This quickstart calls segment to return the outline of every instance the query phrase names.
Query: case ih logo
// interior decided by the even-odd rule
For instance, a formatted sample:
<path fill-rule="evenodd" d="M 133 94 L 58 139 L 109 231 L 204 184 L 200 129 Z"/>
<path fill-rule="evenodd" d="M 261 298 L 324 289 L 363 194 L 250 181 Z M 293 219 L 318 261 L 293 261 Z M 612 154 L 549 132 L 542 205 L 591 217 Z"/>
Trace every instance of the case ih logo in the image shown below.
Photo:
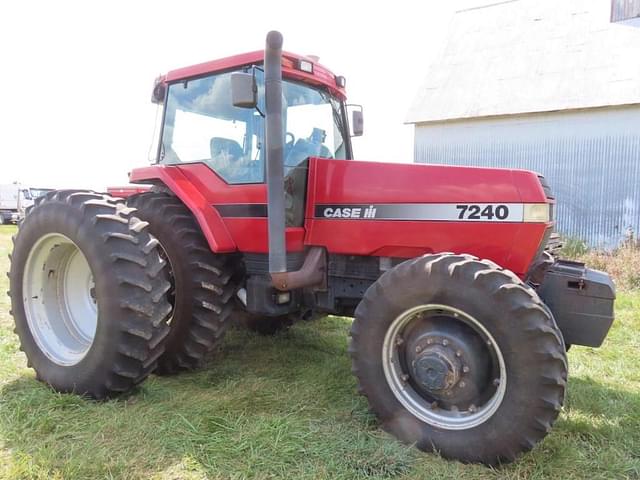
<path fill-rule="evenodd" d="M 379 220 L 432 221 L 461 221 L 470 222 L 474 221 L 489 222 L 523 222 L 523 204 L 464 204 L 450 203 L 444 204 L 434 203 L 432 204 L 354 204 L 349 205 L 329 204 L 316 205 L 314 210 L 315 218 L 326 219 Z"/>
<path fill-rule="evenodd" d="M 321 215 L 315 215 L 327 218 L 344 218 L 367 219 L 371 219 L 375 218 L 377 209 L 373 205 L 365 206 L 320 206 L 317 208 L 321 211 Z"/>

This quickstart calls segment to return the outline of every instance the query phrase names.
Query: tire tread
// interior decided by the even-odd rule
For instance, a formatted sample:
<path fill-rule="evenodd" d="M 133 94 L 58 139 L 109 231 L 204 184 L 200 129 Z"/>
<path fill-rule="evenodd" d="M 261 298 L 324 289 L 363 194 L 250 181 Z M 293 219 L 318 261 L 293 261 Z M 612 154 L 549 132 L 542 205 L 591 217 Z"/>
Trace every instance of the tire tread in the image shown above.
<path fill-rule="evenodd" d="M 370 362 L 364 353 L 367 335 L 371 329 L 367 319 L 372 317 L 380 307 L 378 299 L 391 295 L 398 288 L 406 288 L 407 283 L 416 284 L 432 282 L 443 283 L 462 279 L 468 284 L 479 284 L 492 297 L 506 308 L 514 323 L 511 328 L 520 328 L 527 336 L 532 346 L 531 351 L 537 357 L 539 368 L 538 383 L 541 387 L 533 413 L 527 423 L 520 428 L 518 440 L 508 445 L 502 445 L 492 453 L 471 453 L 474 449 L 462 449 L 453 453 L 434 443 L 419 445 L 422 449 L 437 449 L 445 457 L 454 456 L 461 461 L 482 462 L 490 465 L 513 461 L 519 453 L 530 450 L 549 432 L 562 407 L 566 386 L 567 363 L 563 339 L 550 311 L 539 298 L 533 289 L 527 286 L 513 273 L 500 267 L 493 262 L 469 255 L 444 253 L 424 256 L 406 261 L 383 274 L 367 291 L 356 309 L 355 318 L 350 330 L 350 343 L 348 352 L 352 360 L 352 369 L 357 381 L 357 390 L 368 399 L 371 410 L 381 419 L 383 428 L 390 429 L 385 420 L 387 413 L 381 399 L 376 398 L 380 383 L 384 378 L 373 378 L 367 373 Z M 488 449 L 477 449 L 484 452 Z"/>

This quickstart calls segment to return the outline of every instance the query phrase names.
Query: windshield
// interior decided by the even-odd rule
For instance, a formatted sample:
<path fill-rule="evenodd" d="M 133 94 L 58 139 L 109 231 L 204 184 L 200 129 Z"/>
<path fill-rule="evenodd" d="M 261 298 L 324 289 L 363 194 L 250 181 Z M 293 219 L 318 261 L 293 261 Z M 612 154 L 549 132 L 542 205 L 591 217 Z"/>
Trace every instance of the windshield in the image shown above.
<path fill-rule="evenodd" d="M 255 73 L 258 86 L 258 110 L 233 107 L 231 97 L 231 72 L 214 75 L 169 85 L 159 161 L 165 164 L 192 162 L 205 162 L 228 183 L 259 183 L 264 181 L 264 119 L 260 113 L 264 111 L 264 83 L 263 72 L 256 68 Z M 283 117 L 286 132 L 284 156 L 285 172 L 303 162 L 310 156 L 346 159 L 342 104 L 326 92 L 301 83 L 283 80 Z"/>
<path fill-rule="evenodd" d="M 38 198 L 44 195 L 49 192 L 53 191 L 53 189 L 47 188 L 30 188 L 29 191 L 31 198 L 34 199 Z"/>

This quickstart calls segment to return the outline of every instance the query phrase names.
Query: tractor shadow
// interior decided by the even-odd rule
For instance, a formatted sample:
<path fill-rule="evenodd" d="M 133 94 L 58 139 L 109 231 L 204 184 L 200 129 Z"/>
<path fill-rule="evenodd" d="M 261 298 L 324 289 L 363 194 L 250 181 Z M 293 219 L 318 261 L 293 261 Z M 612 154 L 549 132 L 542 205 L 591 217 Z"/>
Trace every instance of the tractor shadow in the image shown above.
<path fill-rule="evenodd" d="M 640 416 L 640 393 L 633 392 L 628 390 L 614 388 L 602 384 L 590 377 L 569 377 L 568 399 L 565 403 L 565 408 L 572 410 L 577 410 L 589 415 L 599 416 L 606 415 L 611 418 L 625 418 L 631 416 Z"/>
<path fill-rule="evenodd" d="M 590 377 L 569 377 L 568 390 L 563 411 L 557 425 L 559 429 L 580 441 L 586 442 L 593 446 L 604 446 L 614 442 L 618 445 L 624 445 L 625 455 L 631 458 L 638 456 L 637 448 L 640 443 L 640 393 L 604 385 Z"/>

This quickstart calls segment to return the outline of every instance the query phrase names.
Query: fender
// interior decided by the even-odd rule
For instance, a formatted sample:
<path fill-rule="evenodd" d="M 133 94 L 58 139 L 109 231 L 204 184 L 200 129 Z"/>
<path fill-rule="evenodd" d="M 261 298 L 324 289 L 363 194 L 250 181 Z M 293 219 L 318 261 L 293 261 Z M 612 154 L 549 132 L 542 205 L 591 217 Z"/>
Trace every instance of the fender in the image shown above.
<path fill-rule="evenodd" d="M 149 166 L 132 170 L 129 175 L 130 181 L 134 183 L 155 183 L 159 181 L 166 185 L 186 206 L 194 215 L 212 251 L 218 253 L 225 253 L 237 251 L 237 246 L 217 210 L 211 207 L 201 193 L 185 176 L 178 168 L 160 165 Z"/>

